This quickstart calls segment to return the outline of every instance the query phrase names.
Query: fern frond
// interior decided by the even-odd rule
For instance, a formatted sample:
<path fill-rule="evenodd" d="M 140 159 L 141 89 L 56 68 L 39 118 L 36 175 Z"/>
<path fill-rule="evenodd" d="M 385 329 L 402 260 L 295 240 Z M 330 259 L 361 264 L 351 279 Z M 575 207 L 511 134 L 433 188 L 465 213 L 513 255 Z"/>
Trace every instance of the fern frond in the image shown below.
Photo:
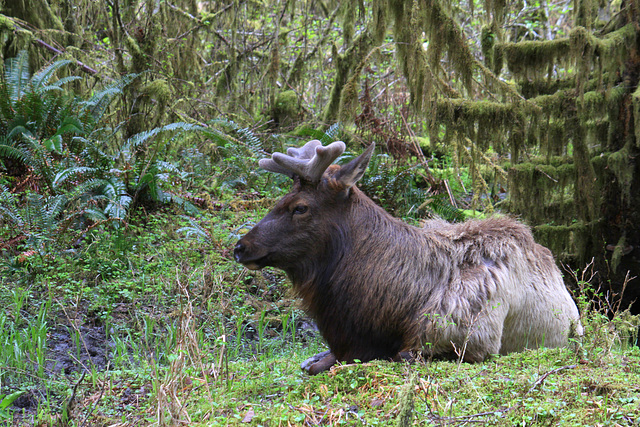
<path fill-rule="evenodd" d="M 16 118 L 12 124 L 11 122 L 11 130 L 7 133 L 7 139 L 10 140 L 16 138 L 22 134 L 25 134 L 33 137 L 33 133 L 27 128 L 27 124 L 23 118 Z"/>
<path fill-rule="evenodd" d="M 247 128 L 242 128 L 236 123 L 227 119 L 216 118 L 208 122 L 209 125 L 215 125 L 224 127 L 230 129 L 238 134 L 238 139 L 217 129 L 212 127 L 203 129 L 204 134 L 218 141 L 220 145 L 231 143 L 237 145 L 241 145 L 247 148 L 256 156 L 270 155 L 263 148 L 261 140 L 255 135 L 251 129 Z"/>
<path fill-rule="evenodd" d="M 89 219 L 93 221 L 104 221 L 108 219 L 108 218 L 103 212 L 98 209 L 90 208 L 88 208 L 84 210 L 84 215 Z"/>
<path fill-rule="evenodd" d="M 18 228 L 22 228 L 24 221 L 20 212 L 17 207 L 17 196 L 9 191 L 5 186 L 0 186 L 0 215 L 3 220 L 7 220 L 14 224 Z"/>
<path fill-rule="evenodd" d="M 325 131 L 323 136 L 319 139 L 323 144 L 324 145 L 328 144 L 336 140 L 339 134 L 340 130 L 340 122 L 337 122 L 332 125 Z"/>
<path fill-rule="evenodd" d="M 50 85 L 45 86 L 42 88 L 42 92 L 46 92 L 48 87 L 49 88 L 59 88 L 63 85 L 64 85 L 73 81 L 82 80 L 82 76 L 68 76 L 60 79 Z"/>
<path fill-rule="evenodd" d="M 188 218 L 189 222 L 191 225 L 187 227 L 182 227 L 175 231 L 178 233 L 186 232 L 186 238 L 191 238 L 196 237 L 194 238 L 200 239 L 206 242 L 211 242 L 212 240 L 210 233 L 206 230 L 192 218 Z M 183 216 L 184 219 L 188 217 Z"/>
<path fill-rule="evenodd" d="M 102 188 L 102 193 L 106 196 L 109 201 L 104 210 L 105 215 L 112 218 L 124 219 L 126 217 L 127 211 L 132 199 L 126 192 L 126 185 L 121 181 L 113 177 L 104 181 L 104 185 Z"/>
<path fill-rule="evenodd" d="M 137 134 L 128 139 L 123 146 L 123 151 L 127 151 L 133 148 L 137 148 L 155 136 L 163 132 L 182 131 L 192 131 L 201 130 L 205 129 L 201 125 L 196 125 L 183 122 L 176 122 L 164 126 L 155 128 L 148 131 L 145 131 Z"/>
<path fill-rule="evenodd" d="M 52 182 L 53 185 L 56 189 L 71 176 L 80 175 L 86 175 L 97 172 L 96 168 L 85 167 L 81 166 L 75 166 L 77 167 L 72 167 L 59 172 L 55 176 Z"/>
<path fill-rule="evenodd" d="M 96 122 L 102 118 L 107 108 L 110 104 L 115 96 L 121 94 L 124 88 L 142 73 L 135 73 L 126 75 L 92 96 L 89 100 L 80 103 L 82 107 L 81 113 L 89 113 Z"/>
<path fill-rule="evenodd" d="M 18 148 L 8 145 L 4 144 L 0 144 L 0 157 L 11 158 L 18 160 L 24 163 L 29 164 L 31 157 L 28 152 L 24 152 Z"/>
<path fill-rule="evenodd" d="M 181 172 L 179 168 L 174 164 L 170 162 L 162 161 L 159 160 L 154 163 L 157 167 L 158 171 L 162 171 L 171 172 L 179 175 Z"/>
<path fill-rule="evenodd" d="M 15 58 L 8 58 L 5 62 L 5 80 L 7 85 L 10 98 L 12 101 L 16 101 L 26 92 L 26 88 L 29 84 L 30 77 L 29 68 L 29 61 L 28 52 L 25 50 L 21 50 Z"/>
<path fill-rule="evenodd" d="M 46 213 L 46 221 L 48 225 L 53 225 L 55 218 L 66 208 L 68 201 L 66 195 L 61 195 L 51 196 L 46 198 L 45 203 L 45 208 L 44 213 Z"/>
<path fill-rule="evenodd" d="M 66 194 L 70 201 L 79 198 L 88 194 L 102 187 L 105 183 L 105 179 L 96 178 L 92 178 L 76 186 L 70 191 Z M 95 196 L 91 195 L 88 197 L 92 200 L 95 199 Z"/>
<path fill-rule="evenodd" d="M 200 215 L 200 210 L 194 205 L 189 201 L 182 197 L 174 193 L 163 192 L 169 197 L 170 201 L 182 207 L 188 214 L 196 216 L 196 215 Z"/>
<path fill-rule="evenodd" d="M 34 91 L 38 92 L 43 90 L 55 72 L 59 69 L 72 63 L 72 60 L 59 60 L 47 66 L 33 75 L 31 79 L 31 83 L 33 87 Z"/>

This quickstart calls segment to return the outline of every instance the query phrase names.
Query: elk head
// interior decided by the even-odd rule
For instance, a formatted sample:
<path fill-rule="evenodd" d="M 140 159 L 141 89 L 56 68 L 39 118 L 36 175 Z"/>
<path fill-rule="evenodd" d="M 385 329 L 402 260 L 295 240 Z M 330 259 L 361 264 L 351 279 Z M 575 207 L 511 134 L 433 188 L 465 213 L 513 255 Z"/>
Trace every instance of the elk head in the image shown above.
<path fill-rule="evenodd" d="M 292 191 L 279 200 L 274 208 L 237 243 L 234 250 L 235 260 L 250 269 L 260 269 L 266 266 L 281 268 L 294 277 L 314 269 L 317 275 L 317 269 L 312 267 L 323 263 L 337 244 L 336 240 L 348 219 L 353 201 L 354 184 L 362 177 L 372 155 L 374 144 L 370 145 L 361 155 L 342 167 L 331 164 L 345 151 L 345 144 L 339 140 L 323 147 L 319 140 L 307 142 L 302 148 L 289 148 L 286 155 L 282 153 L 274 153 L 270 159 L 262 159 L 259 163 L 260 167 L 268 171 L 285 174 L 293 179 Z"/>

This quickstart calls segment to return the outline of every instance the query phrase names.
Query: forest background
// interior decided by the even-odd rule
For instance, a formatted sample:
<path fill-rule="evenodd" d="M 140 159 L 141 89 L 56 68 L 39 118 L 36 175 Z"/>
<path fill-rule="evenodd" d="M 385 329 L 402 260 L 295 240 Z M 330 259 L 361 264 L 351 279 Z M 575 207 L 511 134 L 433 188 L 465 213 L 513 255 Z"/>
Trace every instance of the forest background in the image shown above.
<path fill-rule="evenodd" d="M 334 405 L 330 386 L 317 391 L 286 362 L 281 380 L 273 397 L 267 397 L 275 371 L 261 384 L 250 383 L 248 359 L 268 364 L 316 349 L 321 343 L 289 294 L 285 278 L 275 269 L 254 275 L 233 264 L 229 253 L 234 243 L 288 187 L 288 180 L 257 170 L 257 159 L 311 139 L 347 141 L 348 151 L 339 161 L 346 162 L 373 141 L 379 147 L 361 187 L 388 211 L 413 223 L 435 215 L 454 221 L 501 212 L 516 216 L 531 226 L 538 241 L 553 251 L 586 316 L 594 316 L 591 346 L 584 344 L 578 360 L 596 360 L 616 346 L 637 343 L 637 310 L 640 231 L 638 153 L 640 146 L 639 1 L 377 0 L 373 1 L 5 0 L 0 1 L 0 58 L 4 64 L 0 93 L 0 297 L 8 311 L 0 316 L 0 416 L 8 422 L 84 424 L 209 422 L 213 419 L 261 422 L 253 407 L 262 405 L 262 422 L 282 423 L 365 422 L 420 419 L 403 390 L 423 389 L 427 405 L 418 409 L 433 423 L 463 422 L 470 416 L 499 422 L 512 416 L 533 423 L 557 423 L 560 416 L 546 396 L 527 407 L 528 393 L 541 385 L 534 379 L 507 403 L 449 398 L 456 385 L 425 386 L 420 376 L 401 375 L 389 367 L 350 371 L 355 380 L 332 376 L 339 402 L 350 391 L 361 393 L 368 404 Z M 587 417 L 637 421 L 637 386 L 631 388 L 621 384 L 582 384 L 599 396 L 617 394 L 619 412 L 583 410 Z M 398 392 L 369 395 L 380 380 Z M 278 401 L 280 396 L 297 394 L 305 401 Z M 241 391 L 234 389 L 233 378 L 244 378 Z M 191 401 L 210 403 L 205 410 Z"/>

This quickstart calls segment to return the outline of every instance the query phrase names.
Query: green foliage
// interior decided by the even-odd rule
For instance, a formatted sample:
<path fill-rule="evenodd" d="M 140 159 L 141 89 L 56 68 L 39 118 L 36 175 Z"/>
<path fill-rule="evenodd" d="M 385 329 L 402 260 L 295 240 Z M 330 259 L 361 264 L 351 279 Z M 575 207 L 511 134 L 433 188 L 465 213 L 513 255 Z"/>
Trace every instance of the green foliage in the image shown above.
<path fill-rule="evenodd" d="M 10 413 L 9 415 L 8 409 L 13 403 L 17 399 L 25 393 L 22 391 L 18 391 L 8 395 L 4 394 L 0 394 L 0 419 L 5 419 L 5 420 L 10 418 Z"/>
<path fill-rule="evenodd" d="M 427 216 L 436 216 L 451 221 L 461 221 L 465 216 L 456 208 L 452 206 L 447 193 L 435 193 L 424 177 L 431 173 L 422 169 L 420 165 L 410 166 L 403 165 L 398 163 L 385 154 L 380 154 L 373 157 L 369 165 L 367 172 L 358 185 L 374 200 L 395 216 L 417 218 Z"/>
<path fill-rule="evenodd" d="M 139 205 L 175 203 L 192 213 L 198 211 L 187 199 L 170 189 L 182 179 L 182 171 L 165 156 L 174 143 L 185 134 L 205 130 L 202 126 L 178 122 L 144 131 L 120 142 L 117 130 L 110 129 L 101 122 L 109 106 L 138 75 L 128 75 L 96 93 L 85 102 L 63 91 L 62 86 L 77 78 L 69 77 L 52 82 L 55 72 L 68 65 L 70 61 L 57 61 L 32 76 L 28 72 L 28 58 L 24 51 L 18 57 L 7 60 L 4 79 L 0 83 L 0 91 L 11 95 L 1 101 L 0 128 L 6 131 L 0 142 L 0 161 L 4 164 L 6 172 L 1 196 L 6 203 L 2 208 L 3 218 L 15 226 L 14 233 L 25 237 L 23 247 L 27 250 L 35 250 L 44 255 L 48 250 L 50 242 L 55 246 L 63 241 L 67 230 L 90 227 L 94 224 L 109 223 L 116 227 L 127 219 L 131 209 Z M 24 190 L 15 184 L 31 171 L 34 191 L 25 197 L 19 196 Z"/>

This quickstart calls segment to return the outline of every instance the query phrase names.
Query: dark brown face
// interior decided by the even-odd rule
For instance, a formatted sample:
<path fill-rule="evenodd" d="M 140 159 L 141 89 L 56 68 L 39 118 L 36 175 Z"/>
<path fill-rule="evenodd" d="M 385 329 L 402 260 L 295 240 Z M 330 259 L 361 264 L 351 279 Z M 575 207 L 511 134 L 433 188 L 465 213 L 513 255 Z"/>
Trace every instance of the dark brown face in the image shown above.
<path fill-rule="evenodd" d="M 353 185 L 363 176 L 375 146 L 371 144 L 362 154 L 344 166 L 332 165 L 327 168 L 319 183 L 311 183 L 296 179 L 291 192 L 282 198 L 270 213 L 265 216 L 249 233 L 239 240 L 234 249 L 235 260 L 250 269 L 255 270 L 268 266 L 276 267 L 291 273 L 309 268 L 314 262 L 317 266 L 328 261 L 331 252 L 340 249 L 351 210 Z"/>
<path fill-rule="evenodd" d="M 234 249 L 235 260 L 250 269 L 255 270 L 268 266 L 276 267 L 287 271 L 303 260 L 319 256 L 329 243 L 332 230 L 339 221 L 341 211 L 348 202 L 348 197 L 340 197 L 340 192 L 329 189 L 326 180 L 318 185 L 295 183 L 291 192 L 282 198 L 270 212 L 241 239 L 237 243 Z"/>

